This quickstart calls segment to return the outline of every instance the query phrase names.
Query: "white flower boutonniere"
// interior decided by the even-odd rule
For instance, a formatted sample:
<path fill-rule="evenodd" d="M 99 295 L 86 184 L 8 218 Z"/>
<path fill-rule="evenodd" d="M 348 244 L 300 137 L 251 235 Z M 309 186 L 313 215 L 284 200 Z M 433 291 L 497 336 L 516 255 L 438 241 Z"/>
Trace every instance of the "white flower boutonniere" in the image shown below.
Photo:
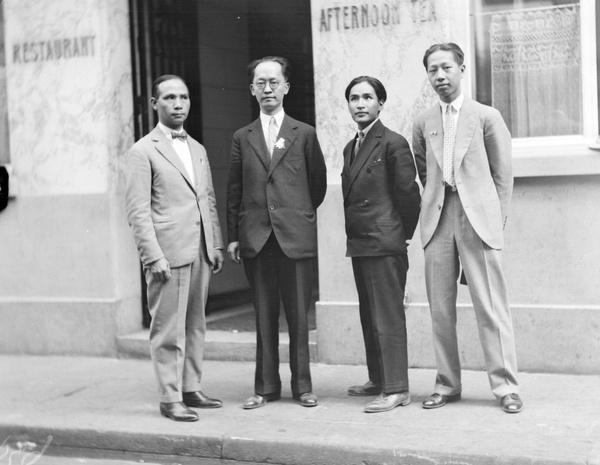
<path fill-rule="evenodd" d="M 285 140 L 284 138 L 280 138 L 279 141 L 278 139 L 275 145 L 275 148 L 280 149 L 285 149 Z"/>

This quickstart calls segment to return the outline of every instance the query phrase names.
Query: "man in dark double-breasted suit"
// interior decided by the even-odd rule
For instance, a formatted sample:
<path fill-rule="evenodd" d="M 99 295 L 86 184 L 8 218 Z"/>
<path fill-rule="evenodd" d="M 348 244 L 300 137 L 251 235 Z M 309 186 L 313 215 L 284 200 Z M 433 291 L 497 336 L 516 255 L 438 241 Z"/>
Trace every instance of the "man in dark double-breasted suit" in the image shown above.
<path fill-rule="evenodd" d="M 408 267 L 407 243 L 412 237 L 418 221 L 420 197 L 415 165 L 408 143 L 402 136 L 386 128 L 378 118 L 387 97 L 385 89 L 379 80 L 368 76 L 360 76 L 351 81 L 345 94 L 351 116 L 358 125 L 358 135 L 344 148 L 344 164 L 342 179 L 347 239 L 347 256 L 352 257 L 352 263 L 359 300 L 360 315 L 365 345 L 369 380 L 365 385 L 349 387 L 348 394 L 358 396 L 379 395 L 376 399 L 366 405 L 365 412 L 382 412 L 410 402 L 408 371 L 406 328 L 403 299 Z"/>
<path fill-rule="evenodd" d="M 318 400 L 312 389 L 309 361 L 308 328 L 307 314 L 311 300 L 314 259 L 317 254 L 317 233 L 316 210 L 323 200 L 326 190 L 326 167 L 314 128 L 289 117 L 283 112 L 283 99 L 290 89 L 288 61 L 280 57 L 266 57 L 250 63 L 249 68 L 251 94 L 258 100 L 261 112 L 259 119 L 234 133 L 228 187 L 228 206 L 227 217 L 230 258 L 239 264 L 241 258 L 251 287 L 256 315 L 257 347 L 255 381 L 255 394 L 244 402 L 243 407 L 249 409 L 261 407 L 280 398 L 281 388 L 278 347 L 280 302 L 282 301 L 289 328 L 290 348 L 291 387 L 293 396 L 302 406 L 311 407 L 317 405 Z"/>

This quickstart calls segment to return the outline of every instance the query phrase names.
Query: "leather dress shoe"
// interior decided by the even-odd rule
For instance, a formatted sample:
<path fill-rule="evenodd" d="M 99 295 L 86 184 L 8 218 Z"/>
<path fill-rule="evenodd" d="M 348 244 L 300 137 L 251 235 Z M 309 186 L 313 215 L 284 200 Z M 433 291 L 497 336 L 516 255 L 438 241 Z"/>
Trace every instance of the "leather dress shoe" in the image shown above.
<path fill-rule="evenodd" d="M 515 393 L 511 393 L 502 397 L 500 402 L 502 408 L 504 412 L 509 413 L 518 413 L 522 411 L 524 407 L 523 402 L 519 396 L 519 395 Z"/>
<path fill-rule="evenodd" d="M 298 396 L 294 396 L 294 399 L 298 401 L 301 406 L 306 407 L 313 407 L 318 405 L 318 400 L 317 395 L 311 392 L 307 392 Z"/>
<path fill-rule="evenodd" d="M 448 396 L 443 394 L 435 393 L 425 399 L 422 404 L 423 408 L 428 409 L 433 409 L 442 407 L 448 403 L 459 401 L 461 398 L 461 393 L 457 394 Z"/>
<path fill-rule="evenodd" d="M 160 412 L 162 415 L 175 421 L 190 422 L 198 421 L 199 418 L 197 413 L 190 409 L 182 402 L 173 402 L 171 403 L 160 403 Z"/>
<path fill-rule="evenodd" d="M 368 413 L 375 413 L 388 411 L 393 409 L 398 406 L 405 406 L 409 404 L 411 400 L 409 391 L 391 394 L 380 393 L 378 397 L 366 405 L 364 411 Z"/>
<path fill-rule="evenodd" d="M 200 408 L 219 408 L 223 405 L 221 400 L 211 398 L 207 396 L 201 391 L 197 391 L 193 392 L 183 392 L 183 403 L 189 407 Z"/>
<path fill-rule="evenodd" d="M 378 395 L 382 392 L 381 387 L 377 385 L 371 381 L 369 381 L 363 385 L 352 386 L 347 389 L 348 395 L 353 396 L 367 396 Z"/>
<path fill-rule="evenodd" d="M 280 394 L 267 394 L 263 395 L 255 394 L 249 398 L 245 400 L 242 407 L 245 409 L 254 409 L 259 408 L 265 406 L 267 402 L 279 400 L 280 398 Z"/>

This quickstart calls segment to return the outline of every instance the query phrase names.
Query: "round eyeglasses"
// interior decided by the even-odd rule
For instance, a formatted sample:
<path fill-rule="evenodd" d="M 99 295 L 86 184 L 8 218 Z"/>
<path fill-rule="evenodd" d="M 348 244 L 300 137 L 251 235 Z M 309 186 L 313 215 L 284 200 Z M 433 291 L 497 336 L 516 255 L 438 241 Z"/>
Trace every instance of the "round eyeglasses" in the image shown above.
<path fill-rule="evenodd" d="M 275 80 L 270 80 L 272 81 L 258 81 L 257 83 L 253 84 L 253 86 L 262 91 L 264 90 L 267 84 L 268 83 L 271 90 L 275 90 L 280 86 L 280 82 Z"/>

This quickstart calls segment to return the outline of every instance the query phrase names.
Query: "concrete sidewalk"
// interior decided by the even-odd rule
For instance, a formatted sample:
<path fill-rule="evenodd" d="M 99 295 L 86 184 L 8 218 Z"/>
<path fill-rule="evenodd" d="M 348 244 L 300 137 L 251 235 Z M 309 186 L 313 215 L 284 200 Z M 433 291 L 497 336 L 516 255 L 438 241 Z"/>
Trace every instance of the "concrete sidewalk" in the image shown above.
<path fill-rule="evenodd" d="M 319 395 L 319 407 L 303 409 L 290 398 L 288 366 L 282 365 L 283 399 L 259 409 L 246 411 L 241 408 L 242 401 L 253 393 L 254 363 L 206 361 L 203 391 L 224 401 L 224 409 L 200 410 L 200 421 L 195 423 L 177 423 L 160 416 L 151 361 L 65 357 L 0 356 L 0 444 L 14 446 L 18 440 L 35 442 L 39 452 L 51 436 L 51 448 L 103 450 L 182 457 L 182 463 L 197 463 L 183 457 L 204 457 L 224 464 L 234 461 L 291 465 L 478 464 L 600 464 L 600 376 L 584 376 L 522 373 L 520 377 L 525 408 L 521 414 L 513 415 L 503 413 L 490 391 L 485 372 L 463 372 L 463 400 L 437 410 L 423 410 L 420 403 L 432 390 L 435 371 L 422 369 L 410 371 L 412 404 L 381 414 L 364 414 L 362 408 L 370 398 L 348 397 L 345 392 L 348 385 L 366 382 L 367 376 L 364 366 L 336 366 L 317 364 L 312 366 L 314 391 Z M 37 465 L 45 465 L 41 454 Z"/>

